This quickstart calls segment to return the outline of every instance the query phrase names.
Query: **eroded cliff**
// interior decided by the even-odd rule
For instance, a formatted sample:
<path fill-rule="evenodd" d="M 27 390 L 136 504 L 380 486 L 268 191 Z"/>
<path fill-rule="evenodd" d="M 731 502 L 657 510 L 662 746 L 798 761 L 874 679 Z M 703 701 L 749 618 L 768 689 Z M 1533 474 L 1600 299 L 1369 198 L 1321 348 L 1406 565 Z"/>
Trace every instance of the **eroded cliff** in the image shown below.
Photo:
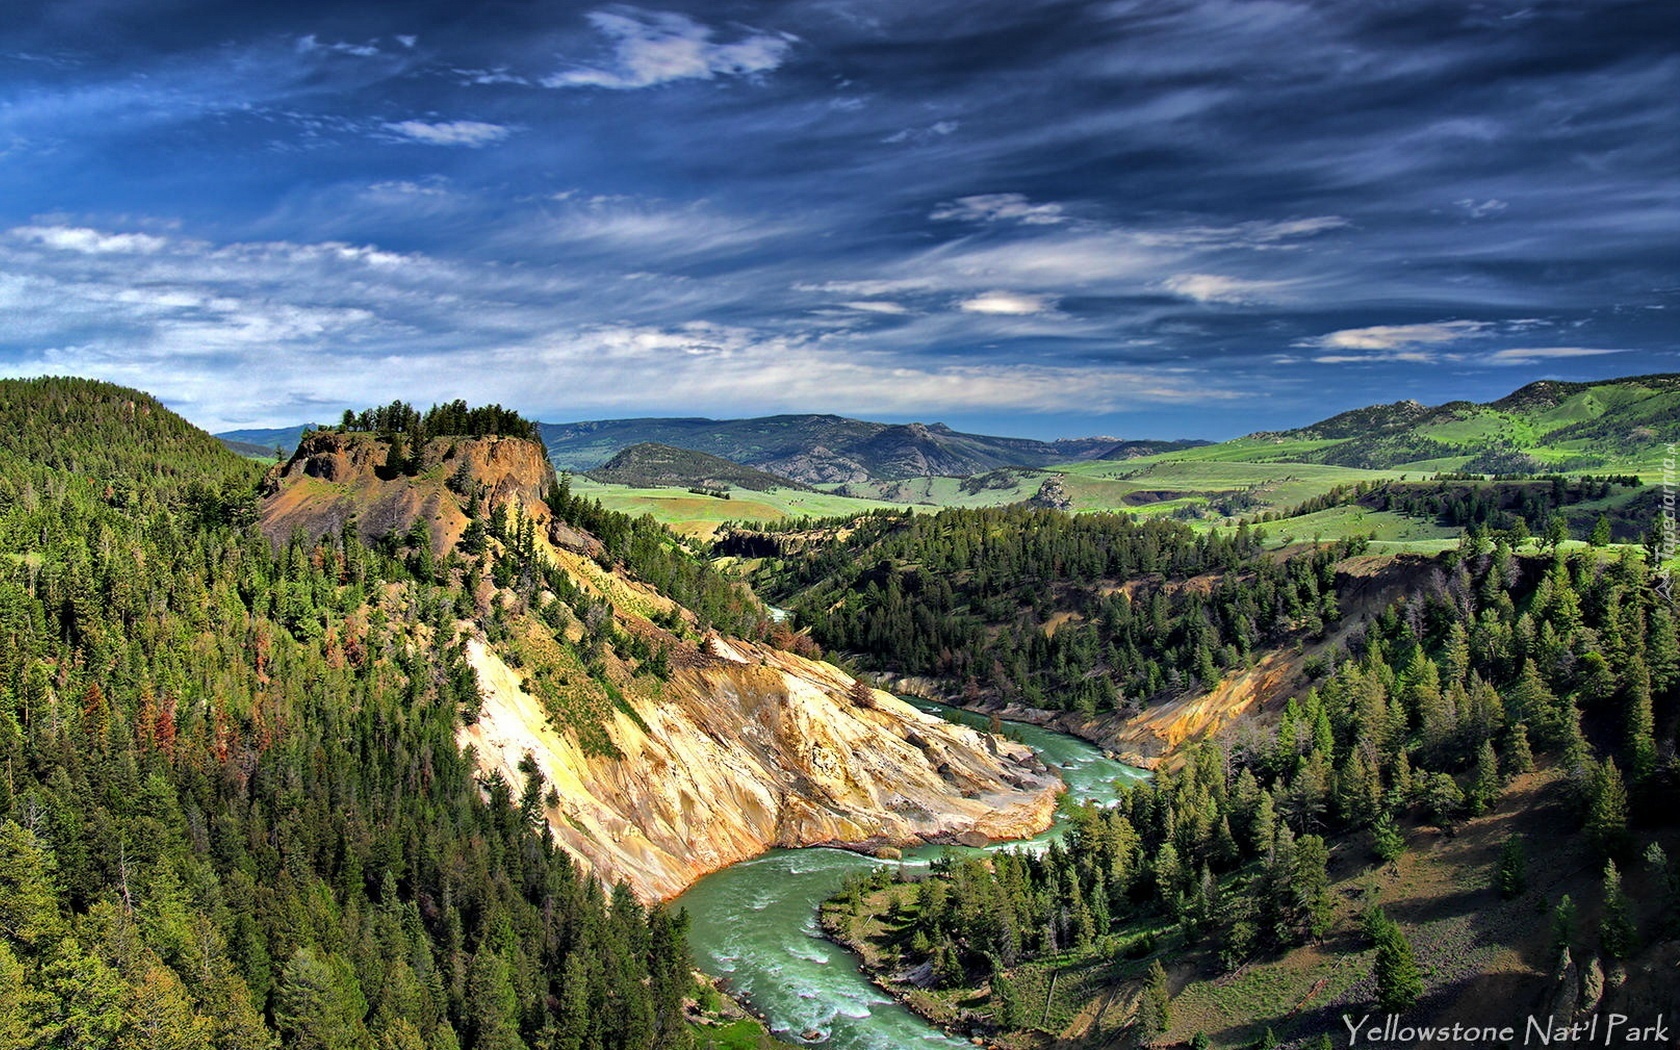
<path fill-rule="evenodd" d="M 605 882 L 625 881 L 644 900 L 672 897 L 702 875 L 775 846 L 830 844 L 862 848 L 1019 838 L 1049 826 L 1061 784 L 1025 747 L 928 716 L 886 693 L 862 689 L 840 669 L 765 645 L 701 632 L 701 619 L 656 590 L 581 526 L 558 519 L 543 499 L 555 477 L 539 445 L 517 438 L 435 438 L 407 452 L 374 434 L 321 431 L 307 437 L 289 463 L 272 471 L 265 484 L 262 527 L 274 541 L 339 533 L 352 518 L 364 543 L 395 536 L 427 586 L 459 588 L 475 616 L 458 624 L 485 698 L 476 720 L 460 729 L 458 743 L 474 748 L 483 775 L 501 774 L 520 798 L 532 767 L 544 780 L 544 814 L 559 843 Z M 473 555 L 445 560 L 474 520 L 503 522 L 478 531 Z M 414 525 L 425 524 L 434 560 L 422 563 L 412 557 Z M 533 522 L 535 529 L 510 528 L 508 521 Z"/>
<path fill-rule="evenodd" d="M 644 900 L 672 897 L 704 874 L 776 846 L 842 845 L 860 848 L 1020 838 L 1049 826 L 1061 784 L 1024 746 L 928 716 L 886 692 L 871 690 L 868 708 L 854 703 L 852 679 L 835 667 L 760 645 L 712 638 L 706 647 L 712 658 L 681 670 L 666 684 L 664 702 L 637 709 L 645 728 L 620 711 L 608 729 L 622 759 L 586 755 L 522 686 L 521 677 L 479 638 L 467 645 L 486 697 L 478 721 L 461 729 L 460 742 L 476 748 L 479 764 L 518 785 L 526 778 L 519 766 L 528 754 L 556 794 L 545 813 L 558 841 L 606 881 L 624 880 Z"/>

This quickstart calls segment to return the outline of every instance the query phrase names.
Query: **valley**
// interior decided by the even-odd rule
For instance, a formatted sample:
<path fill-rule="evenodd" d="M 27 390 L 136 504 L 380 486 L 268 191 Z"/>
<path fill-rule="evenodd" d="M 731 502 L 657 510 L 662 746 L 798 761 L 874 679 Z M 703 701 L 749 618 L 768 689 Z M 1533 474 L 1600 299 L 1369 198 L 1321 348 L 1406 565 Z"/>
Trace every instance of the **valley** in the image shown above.
<path fill-rule="evenodd" d="M 540 426 L 497 406 L 387 404 L 303 433 L 284 462 L 243 458 L 137 391 L 71 379 L 0 383 L 0 537 L 4 537 L 0 824 L 11 858 L 0 872 L 0 1002 L 36 1030 L 136 1032 L 167 1022 L 188 1034 L 184 1046 L 570 1047 L 754 1046 L 767 1037 L 688 973 L 690 957 L 788 1041 L 862 1048 L 951 1036 L 1017 1050 L 1058 1045 L 1323 1045 L 1343 1014 L 1390 1004 L 1421 1021 L 1471 1020 L 1490 987 L 1529 1013 L 1670 1009 L 1679 835 L 1668 814 L 1680 717 L 1680 634 L 1661 594 L 1654 453 L 1675 429 L 1667 376 L 1580 389 L 1544 383 L 1487 406 L 1380 406 L 1282 435 L 977 472 L 808 484 L 675 446 L 629 445 L 607 471 L 641 488 L 556 471 Z M 111 990 L 91 1014 L 63 968 L 94 967 Z M 1485 474 L 1505 434 L 1522 425 L 1536 455 Z M 191 912 L 204 914 L 192 952 L 178 938 Z"/>

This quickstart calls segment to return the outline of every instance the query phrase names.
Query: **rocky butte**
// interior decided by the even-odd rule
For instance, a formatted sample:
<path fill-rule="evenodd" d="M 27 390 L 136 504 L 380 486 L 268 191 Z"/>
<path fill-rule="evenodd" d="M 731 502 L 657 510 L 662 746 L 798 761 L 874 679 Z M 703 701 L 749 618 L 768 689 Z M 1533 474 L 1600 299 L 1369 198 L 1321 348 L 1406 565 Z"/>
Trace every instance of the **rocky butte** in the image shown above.
<path fill-rule="evenodd" d="M 260 524 L 272 539 L 337 532 L 351 522 L 367 543 L 408 535 L 421 523 L 438 558 L 457 551 L 474 513 L 486 517 L 497 507 L 530 524 L 534 554 L 562 570 L 575 587 L 610 610 L 612 632 L 666 653 L 670 671 L 657 683 L 608 651 L 591 680 L 558 656 L 546 667 L 529 654 L 562 652 L 584 632 L 581 624 L 545 628 L 525 610 L 526 600 L 497 584 L 487 566 L 501 542 L 492 539 L 485 558 L 456 557 L 447 571 L 475 613 L 454 625 L 484 695 L 476 720 L 459 729 L 458 743 L 473 748 L 482 773 L 518 787 L 534 768 L 547 786 L 541 809 L 555 837 L 583 866 L 610 884 L 622 880 L 644 901 L 673 897 L 703 875 L 773 847 L 829 845 L 876 851 L 933 842 L 982 842 L 1026 837 L 1050 825 L 1062 782 L 1022 745 L 926 715 L 889 694 L 861 686 L 839 668 L 764 644 L 701 630 L 696 617 L 607 557 L 598 538 L 556 519 L 544 499 L 556 477 L 540 444 L 512 437 L 433 438 L 393 460 L 390 443 L 373 434 L 320 431 L 305 438 L 289 462 L 272 470 L 265 482 Z M 592 746 L 533 683 L 596 681 L 620 701 L 607 707 Z M 492 620 L 523 625 L 512 631 L 485 629 Z"/>

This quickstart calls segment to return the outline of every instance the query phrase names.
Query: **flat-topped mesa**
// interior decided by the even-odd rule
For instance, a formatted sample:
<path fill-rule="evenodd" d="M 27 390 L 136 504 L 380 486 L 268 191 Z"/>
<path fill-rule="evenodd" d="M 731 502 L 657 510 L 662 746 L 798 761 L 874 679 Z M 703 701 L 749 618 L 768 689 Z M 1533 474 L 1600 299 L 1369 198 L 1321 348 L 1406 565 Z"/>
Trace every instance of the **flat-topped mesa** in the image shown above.
<path fill-rule="evenodd" d="M 557 731 L 541 704 L 523 689 L 520 678 L 493 650 L 476 640 L 467 648 L 485 696 L 477 722 L 460 730 L 459 743 L 474 747 L 481 770 L 498 772 L 519 790 L 531 760 L 553 791 L 545 816 L 558 841 L 593 873 L 608 882 L 624 881 L 640 899 L 672 898 L 704 875 L 772 848 L 827 845 L 869 850 L 937 842 L 981 843 L 1027 837 L 1050 826 L 1062 783 L 1025 746 L 944 721 L 879 690 L 866 689 L 835 667 L 764 646 L 713 637 L 702 650 L 705 660 L 687 663 L 664 686 L 662 702 L 639 709 L 640 722 L 618 712 L 608 730 L 622 757 L 586 756 L 571 735 Z"/>
<path fill-rule="evenodd" d="M 510 436 L 461 437 L 439 436 L 413 447 L 403 438 L 392 440 L 375 433 L 320 430 L 306 435 L 289 461 L 270 470 L 263 483 L 262 528 L 272 541 L 282 542 L 299 529 L 310 538 L 339 531 L 353 514 L 364 542 L 408 531 L 417 520 L 426 523 L 434 551 L 449 550 L 469 523 L 464 506 L 475 492 L 486 510 L 501 505 L 517 506 L 542 524 L 551 516 L 543 498 L 557 477 L 540 444 Z"/>

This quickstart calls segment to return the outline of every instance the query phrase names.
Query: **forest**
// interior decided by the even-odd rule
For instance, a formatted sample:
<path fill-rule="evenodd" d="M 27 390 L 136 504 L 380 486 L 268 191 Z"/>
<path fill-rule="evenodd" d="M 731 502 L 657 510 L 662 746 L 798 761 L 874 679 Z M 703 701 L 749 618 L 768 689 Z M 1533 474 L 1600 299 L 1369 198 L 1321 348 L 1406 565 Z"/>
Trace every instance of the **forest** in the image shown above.
<path fill-rule="evenodd" d="M 481 781 L 455 742 L 456 728 L 478 708 L 478 687 L 454 629 L 460 595 L 435 577 L 419 579 L 401 559 L 359 543 L 354 530 L 274 547 L 254 528 L 256 469 L 145 395 L 93 381 L 50 379 L 0 384 L 0 1047 L 307 1048 L 640 1050 L 691 1045 L 681 1006 L 691 984 L 683 917 L 581 877 L 528 802 L 544 785 Z M 445 412 L 424 426 L 459 425 Z"/>
<path fill-rule="evenodd" d="M 1082 712 L 1134 711 L 1151 702 L 1211 687 L 1228 669 L 1244 666 L 1260 651 L 1300 636 L 1316 637 L 1339 618 L 1333 566 L 1364 548 L 1356 538 L 1279 559 L 1262 553 L 1263 534 L 1244 525 L 1228 532 L 1198 532 L 1181 523 L 1108 512 L 1079 515 L 1015 506 L 990 509 L 947 509 L 933 515 L 883 511 L 844 522 L 845 536 L 799 547 L 768 529 L 751 550 L 782 539 L 787 553 L 766 570 L 761 588 L 795 610 L 824 648 L 853 653 L 894 672 L 930 675 L 955 683 L 970 700 L 986 695 L 1039 708 Z M 837 535 L 841 522 L 818 523 L 810 531 Z"/>
<path fill-rule="evenodd" d="M 905 967 L 925 964 L 936 987 L 986 986 L 991 1022 L 1002 1028 L 1030 1027 L 1046 1006 L 1039 960 L 1156 958 L 1151 971 L 1140 962 L 1114 971 L 1145 982 L 1141 1039 L 1149 1041 L 1172 1022 L 1158 946 L 1217 974 L 1323 938 L 1331 922 L 1329 854 L 1340 850 L 1375 872 L 1402 856 L 1409 829 L 1426 824 L 1446 831 L 1495 807 L 1509 782 L 1542 764 L 1560 775 L 1574 834 L 1601 878 L 1595 900 L 1542 900 L 1554 933 L 1554 950 L 1615 967 L 1640 945 L 1672 935 L 1680 907 L 1680 877 L 1652 836 L 1672 798 L 1657 756 L 1672 751 L 1680 666 L 1673 610 L 1657 595 L 1653 570 L 1639 555 L 1517 558 L 1508 544 L 1467 539 L 1428 586 L 1395 602 L 1352 632 L 1317 685 L 1287 704 L 1270 732 L 1196 746 L 1178 769 L 1162 769 L 1109 809 L 1081 808 L 1068 839 L 1040 854 L 1014 853 L 948 863 L 906 892 L 891 893 L 892 872 L 854 881 L 831 906 L 834 929 L 890 903 L 891 946 Z M 1417 1002 L 1425 987 L 1405 931 L 1374 905 L 1365 912 L 1365 936 L 1376 948 L 1376 999 L 1383 1010 L 1404 1010 Z M 1519 896 L 1539 845 L 1512 834 L 1490 879 L 1503 897 Z M 1641 902 L 1624 891 L 1623 872 L 1654 867 L 1664 888 Z M 1601 916 L 1594 926 L 1576 920 L 1578 906 Z"/>

